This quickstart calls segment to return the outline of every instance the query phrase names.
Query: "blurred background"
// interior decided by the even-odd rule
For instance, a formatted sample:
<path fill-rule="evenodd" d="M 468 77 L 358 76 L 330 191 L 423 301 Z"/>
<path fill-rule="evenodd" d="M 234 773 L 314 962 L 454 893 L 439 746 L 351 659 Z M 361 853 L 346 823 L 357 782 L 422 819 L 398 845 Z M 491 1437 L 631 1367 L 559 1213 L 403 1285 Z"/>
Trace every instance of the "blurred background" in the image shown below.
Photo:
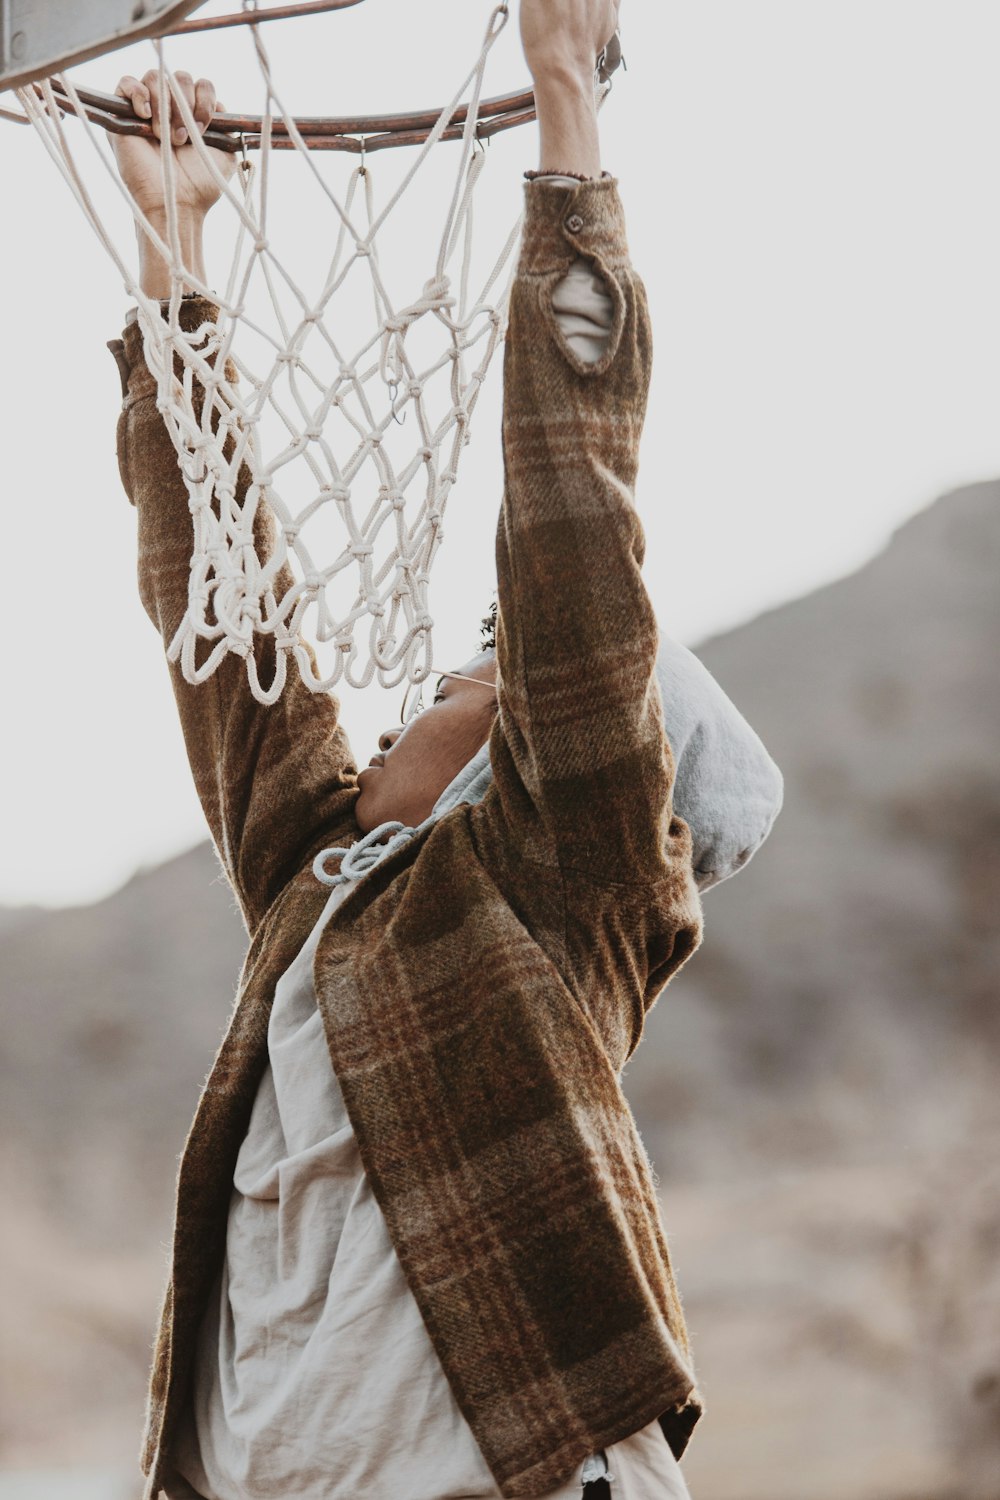
<path fill-rule="evenodd" d="M 696 1500 L 1000 1500 L 1000 694 L 1000 422 L 997 171 L 1000 14 L 988 0 L 721 0 L 624 10 L 628 67 L 605 111 L 605 159 L 621 176 L 634 258 L 649 287 L 658 354 L 638 499 L 648 537 L 647 579 L 662 624 L 698 650 L 784 770 L 786 807 L 769 842 L 741 876 L 705 896 L 706 944 L 657 1004 L 623 1081 L 654 1166 L 708 1410 L 683 1464 Z M 0 415 L 18 558 L 0 601 L 8 711 L 0 784 L 0 1192 L 0 1500 L 137 1500 L 136 1458 L 150 1346 L 166 1264 L 176 1160 L 233 999 L 245 938 L 194 803 L 157 640 L 135 598 L 133 518 L 114 471 L 118 377 L 101 344 L 118 333 L 125 305 L 114 276 L 29 132 L 3 126 L 0 182 L 21 212 L 3 238 L 8 343 Z M 427 30 L 426 15 L 460 24 L 445 1 L 371 0 L 338 18 L 269 28 L 268 47 L 316 113 L 333 76 L 344 109 L 436 103 L 473 54 L 488 6 L 464 4 L 462 39 Z M 468 656 L 492 586 L 499 390 L 485 393 L 439 569 L 440 661 Z M 488 181 L 498 237 L 535 147 L 530 129 L 493 143 Z M 256 102 L 245 44 L 208 57 L 231 109 Z M 359 755 L 398 706 L 376 693 L 345 695 L 344 710 Z M 371 43 L 376 5 L 393 23 L 374 83 L 354 62 Z M 150 65 L 139 51 L 77 72 L 99 86 Z M 524 80 L 512 35 L 491 93 Z"/>

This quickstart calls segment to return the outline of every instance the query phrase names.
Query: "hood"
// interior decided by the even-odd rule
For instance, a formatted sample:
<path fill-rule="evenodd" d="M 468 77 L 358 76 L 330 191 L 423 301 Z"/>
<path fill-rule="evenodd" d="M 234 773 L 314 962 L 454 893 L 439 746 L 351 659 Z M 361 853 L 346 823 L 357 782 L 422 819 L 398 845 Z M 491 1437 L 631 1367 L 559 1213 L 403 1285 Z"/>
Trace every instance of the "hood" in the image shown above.
<path fill-rule="evenodd" d="M 661 631 L 656 673 L 663 707 L 664 728 L 675 762 L 674 810 L 692 830 L 694 878 L 702 892 L 742 870 L 769 835 L 783 801 L 783 780 L 779 769 L 753 729 L 694 653 Z M 385 822 L 348 849 L 325 849 L 313 864 L 318 879 L 331 886 L 359 880 L 384 858 L 460 804 L 481 802 L 493 779 L 488 745 L 484 745 L 442 792 L 428 818 L 415 829 L 398 822 Z M 330 876 L 324 867 L 328 857 L 341 857 L 340 871 Z"/>

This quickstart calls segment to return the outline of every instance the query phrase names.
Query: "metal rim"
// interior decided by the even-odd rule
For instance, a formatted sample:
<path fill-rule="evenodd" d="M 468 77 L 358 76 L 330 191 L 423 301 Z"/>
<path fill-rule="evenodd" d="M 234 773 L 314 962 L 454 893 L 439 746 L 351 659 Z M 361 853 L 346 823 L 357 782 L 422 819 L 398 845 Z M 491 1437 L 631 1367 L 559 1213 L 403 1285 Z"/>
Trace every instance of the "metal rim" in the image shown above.
<path fill-rule="evenodd" d="M 422 144 L 428 139 L 442 112 L 440 108 L 394 114 L 336 117 L 293 117 L 296 128 L 310 150 L 334 150 L 365 154 L 390 147 Z M 241 25 L 252 26 L 268 21 L 292 19 L 350 8 L 364 0 L 301 0 L 295 3 L 184 22 L 157 34 L 165 36 L 184 35 Z M 154 138 L 151 126 L 134 115 L 130 105 L 119 97 L 78 85 L 76 89 L 88 120 L 110 133 Z M 536 119 L 533 90 L 527 89 L 480 102 L 475 135 L 481 140 Z M 205 144 L 231 153 L 260 148 L 264 137 L 264 119 L 257 114 L 215 114 L 203 138 Z M 462 139 L 469 106 L 458 106 L 440 139 L 447 141 Z M 271 120 L 269 132 L 271 149 L 296 149 L 283 120 Z M 64 88 L 56 77 L 52 81 L 56 96 L 66 101 L 66 114 L 75 114 Z M 0 119 L 29 124 L 25 116 L 0 107 Z"/>
<path fill-rule="evenodd" d="M 335 117 L 295 117 L 295 126 L 310 149 L 366 153 L 389 147 L 419 144 L 427 140 L 441 113 L 440 109 L 390 115 Z M 111 133 L 153 137 L 151 125 L 138 119 L 124 99 L 79 86 L 76 90 L 89 120 Z M 529 90 L 480 102 L 476 136 L 482 139 L 535 119 L 534 94 Z M 231 152 L 261 147 L 265 122 L 260 115 L 216 114 L 202 138 L 207 145 Z M 295 144 L 282 120 L 270 121 L 270 142 L 272 149 L 295 149 Z M 440 138 L 453 141 L 462 137 L 469 106 L 460 105 Z M 57 96 L 70 102 L 60 83 L 52 82 Z"/>

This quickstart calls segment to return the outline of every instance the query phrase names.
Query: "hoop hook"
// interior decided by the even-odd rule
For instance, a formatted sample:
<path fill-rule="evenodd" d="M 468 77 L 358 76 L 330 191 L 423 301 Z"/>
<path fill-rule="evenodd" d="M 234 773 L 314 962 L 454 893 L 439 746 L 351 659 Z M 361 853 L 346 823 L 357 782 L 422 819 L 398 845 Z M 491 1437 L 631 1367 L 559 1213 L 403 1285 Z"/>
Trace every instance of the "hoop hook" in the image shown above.
<path fill-rule="evenodd" d="M 396 403 L 399 386 L 398 380 L 389 380 L 388 385 L 391 415 L 394 421 L 401 426 L 405 424 L 406 414 L 401 417 L 396 413 Z"/>
<path fill-rule="evenodd" d="M 613 82 L 612 75 L 621 66 L 627 72 L 627 65 L 623 54 L 620 30 L 616 30 L 597 58 L 596 67 L 599 82 L 603 85 L 611 86 Z"/>

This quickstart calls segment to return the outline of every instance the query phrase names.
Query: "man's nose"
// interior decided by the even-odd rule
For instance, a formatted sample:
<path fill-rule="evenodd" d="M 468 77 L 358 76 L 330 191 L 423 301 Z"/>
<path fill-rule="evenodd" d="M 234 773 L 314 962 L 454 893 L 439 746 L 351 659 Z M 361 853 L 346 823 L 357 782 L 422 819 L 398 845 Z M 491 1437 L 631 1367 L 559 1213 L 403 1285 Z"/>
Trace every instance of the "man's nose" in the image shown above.
<path fill-rule="evenodd" d="M 399 728 L 385 731 L 379 736 L 378 744 L 379 750 L 385 753 L 389 751 L 403 731 Z"/>

